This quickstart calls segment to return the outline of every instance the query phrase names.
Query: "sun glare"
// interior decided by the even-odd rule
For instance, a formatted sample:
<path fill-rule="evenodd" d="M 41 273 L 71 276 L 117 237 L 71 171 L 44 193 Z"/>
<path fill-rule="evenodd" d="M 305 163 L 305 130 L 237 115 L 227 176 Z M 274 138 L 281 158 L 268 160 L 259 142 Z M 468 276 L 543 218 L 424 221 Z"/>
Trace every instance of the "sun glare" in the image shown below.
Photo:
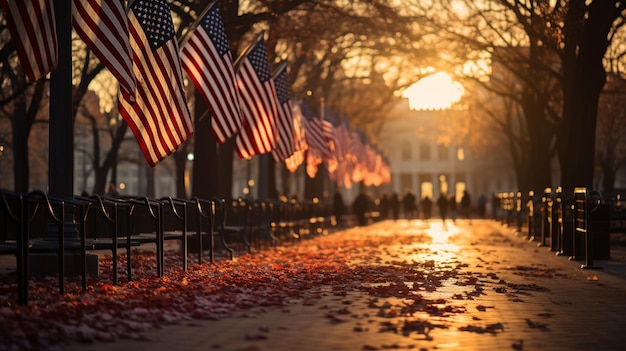
<path fill-rule="evenodd" d="M 453 103 L 459 101 L 463 93 L 463 87 L 457 82 L 453 82 L 450 76 L 442 71 L 422 79 L 412 85 L 403 92 L 401 95 L 409 100 L 410 108 L 414 110 L 436 110 L 449 109 Z"/>

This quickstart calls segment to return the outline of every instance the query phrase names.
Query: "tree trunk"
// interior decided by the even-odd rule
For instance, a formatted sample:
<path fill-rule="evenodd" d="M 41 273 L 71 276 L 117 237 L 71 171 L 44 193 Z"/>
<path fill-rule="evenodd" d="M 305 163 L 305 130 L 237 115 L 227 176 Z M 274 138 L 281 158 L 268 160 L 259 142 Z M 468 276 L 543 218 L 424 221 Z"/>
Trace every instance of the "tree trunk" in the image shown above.
<path fill-rule="evenodd" d="M 150 198 L 154 198 L 155 196 L 155 168 L 151 167 L 146 164 L 144 167 L 145 167 L 146 177 L 146 183 L 145 196 L 149 197 Z"/>
<path fill-rule="evenodd" d="M 530 165 L 531 189 L 537 192 L 552 186 L 551 176 L 552 172 L 551 165 L 551 142 L 554 135 L 552 127 L 547 121 L 545 114 L 545 108 L 548 104 L 544 97 L 540 97 L 535 93 L 530 93 L 524 95 L 522 106 L 527 123 L 528 129 L 528 135 L 530 139 Z"/>
<path fill-rule="evenodd" d="M 14 190 L 17 192 L 25 192 L 29 191 L 30 168 L 29 165 L 29 147 L 28 143 L 29 135 L 33 125 L 47 85 L 46 81 L 42 79 L 37 82 L 31 96 L 30 103 L 27 109 L 26 94 L 23 94 L 16 98 L 12 122 L 13 156 Z M 11 86 L 14 91 L 19 90 L 25 83 L 25 74 L 22 72 L 19 74 L 11 76 Z"/>
<path fill-rule="evenodd" d="M 95 177 L 95 182 L 92 191 L 93 194 L 104 194 L 106 187 L 106 182 L 109 170 L 112 170 L 112 181 L 116 182 L 117 165 L 119 160 L 119 152 L 121 145 L 124 140 L 126 132 L 128 128 L 128 125 L 125 121 L 120 123 L 112 138 L 111 148 L 106 155 L 101 165 L 99 156 L 100 152 L 98 131 L 97 127 L 92 131 L 94 144 L 93 142 L 94 158 L 93 166 Z"/>
<path fill-rule="evenodd" d="M 279 166 L 279 171 L 281 182 L 282 187 L 281 191 L 279 195 L 286 195 L 286 196 L 290 193 L 291 185 L 293 181 L 291 176 L 291 172 L 283 165 Z"/>
<path fill-rule="evenodd" d="M 196 91 L 195 104 L 195 115 L 194 150 L 193 174 L 191 196 L 207 199 L 218 195 L 218 169 L 219 171 L 217 148 L 217 143 L 214 138 L 211 127 L 211 116 L 204 113 L 206 107 L 200 95 Z"/>
<path fill-rule="evenodd" d="M 318 168 L 315 178 L 311 178 L 307 174 L 305 178 L 304 200 L 311 200 L 314 198 L 322 199 L 323 195 L 324 179 L 323 175 L 326 170 L 324 163 L 321 163 Z"/>
<path fill-rule="evenodd" d="M 614 192 L 615 188 L 616 171 L 612 165 L 610 159 L 606 162 L 601 165 L 602 173 L 602 183 L 603 189 L 602 189 L 605 194 L 611 194 Z"/>
<path fill-rule="evenodd" d="M 13 117 L 13 154 L 14 190 L 17 192 L 27 192 L 29 189 L 29 172 L 28 137 L 30 129 L 26 117 L 25 104 L 23 96 L 16 101 L 14 114 Z"/>
<path fill-rule="evenodd" d="M 607 38 L 615 19 L 620 16 L 621 10 L 616 6 L 619 1 L 595 1 L 588 5 L 588 12 L 585 12 L 585 0 L 571 0 L 569 7 L 564 30 L 566 39 L 563 59 L 564 79 L 563 90 L 564 94 L 563 123 L 558 143 L 562 174 L 562 186 L 567 191 L 571 191 L 575 187 L 593 187 L 595 138 L 598 102 L 600 94 L 606 81 L 606 74 L 602 61 L 609 43 Z"/>
<path fill-rule="evenodd" d="M 178 150 L 172 155 L 174 157 L 175 165 L 175 171 L 174 169 L 176 188 L 176 198 L 182 199 L 186 199 L 188 197 L 187 192 L 185 178 L 187 155 L 187 143 Z"/>
<path fill-rule="evenodd" d="M 234 137 L 219 146 L 218 155 L 219 153 L 217 166 L 218 168 L 216 172 L 218 176 L 218 181 L 217 196 L 223 198 L 228 199 L 232 199 L 232 186 L 233 168 L 234 146 L 235 140 Z"/>
<path fill-rule="evenodd" d="M 268 182 L 267 186 L 268 190 L 267 194 L 269 199 L 278 199 L 278 190 L 276 184 L 277 184 L 276 179 L 276 163 L 273 158 L 271 154 L 268 154 L 264 156 L 267 158 L 267 176 Z"/>
<path fill-rule="evenodd" d="M 516 143 L 517 138 L 514 138 L 510 133 L 508 137 L 510 154 L 515 172 L 517 183 L 517 190 L 522 191 L 526 193 L 532 189 L 531 168 L 529 157 L 528 145 L 518 142 Z"/>

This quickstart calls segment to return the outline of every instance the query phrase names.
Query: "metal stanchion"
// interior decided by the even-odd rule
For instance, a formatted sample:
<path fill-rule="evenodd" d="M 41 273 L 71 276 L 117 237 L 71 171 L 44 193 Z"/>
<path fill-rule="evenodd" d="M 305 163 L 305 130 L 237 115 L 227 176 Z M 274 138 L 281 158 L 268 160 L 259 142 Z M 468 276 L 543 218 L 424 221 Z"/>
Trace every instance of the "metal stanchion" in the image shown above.
<path fill-rule="evenodd" d="M 603 267 L 594 266 L 594 240 L 593 233 L 594 235 L 593 221 L 590 220 L 593 213 L 599 209 L 603 201 L 602 196 L 599 192 L 595 191 L 590 192 L 584 188 L 585 196 L 584 231 L 585 263 L 581 265 L 581 269 L 599 269 Z"/>
<path fill-rule="evenodd" d="M 546 245 L 547 238 L 551 236 L 551 225 L 552 201 L 551 188 L 545 188 L 544 193 L 542 197 L 541 218 L 541 227 L 540 242 L 536 245 L 539 247 L 547 246 Z"/>
<path fill-rule="evenodd" d="M 515 208 L 517 215 L 517 225 L 518 233 L 522 233 L 522 225 L 523 221 L 522 214 L 522 194 L 519 190 L 516 194 L 515 203 Z"/>
<path fill-rule="evenodd" d="M 534 208 L 534 204 L 533 199 L 534 195 L 534 191 L 530 190 L 532 191 L 529 191 L 529 198 L 527 202 L 527 222 L 528 226 L 527 235 L 527 239 L 530 241 L 534 240 L 535 232 Z"/>
<path fill-rule="evenodd" d="M 554 199 L 552 203 L 552 236 L 550 239 L 550 250 L 555 252 L 558 255 L 562 248 L 563 236 L 563 188 L 557 187 L 554 193 Z"/>
<path fill-rule="evenodd" d="M 555 192 L 552 204 L 551 219 L 551 227 L 550 250 L 558 253 L 562 234 L 562 201 L 562 187 L 556 187 Z"/>

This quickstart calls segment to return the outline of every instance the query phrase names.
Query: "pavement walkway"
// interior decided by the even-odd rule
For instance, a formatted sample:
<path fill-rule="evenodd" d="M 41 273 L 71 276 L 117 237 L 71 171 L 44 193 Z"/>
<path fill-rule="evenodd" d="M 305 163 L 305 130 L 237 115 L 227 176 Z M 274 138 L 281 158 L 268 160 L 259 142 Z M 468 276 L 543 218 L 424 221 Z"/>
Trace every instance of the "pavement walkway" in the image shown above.
<path fill-rule="evenodd" d="M 261 279 L 250 287 L 265 290 L 252 293 L 233 286 L 239 299 L 272 293 L 271 284 L 280 285 L 283 292 L 291 288 L 300 291 L 275 303 L 246 304 L 251 308 L 233 308 L 208 320 L 187 318 L 111 342 L 100 341 L 89 343 L 74 342 L 54 345 L 50 350 L 91 351 L 144 349 L 154 351 L 189 350 L 277 351 L 284 350 L 586 350 L 623 350 L 626 342 L 626 245 L 612 245 L 610 259 L 593 261 L 596 269 L 581 269 L 582 261 L 571 260 L 525 239 L 525 235 L 492 220 L 460 220 L 444 223 L 436 219 L 429 221 L 415 220 L 383 221 L 364 227 L 357 227 L 240 257 L 238 261 L 228 265 L 206 266 L 207 271 L 218 269 L 224 274 L 233 269 L 245 274 L 266 275 L 273 280 L 268 283 Z M 287 266 L 283 260 L 300 258 L 301 262 Z M 304 272 L 310 284 L 295 278 Z M 95 314 L 95 318 L 120 318 L 114 317 Z M 278 269 L 286 270 L 279 275 L 270 272 Z M 10 349 L 0 341 L 0 350 Z"/>
<path fill-rule="evenodd" d="M 596 269 L 580 269 L 582 262 L 559 256 L 498 222 L 482 220 L 448 222 L 445 226 L 439 219 L 428 222 L 400 220 L 396 222 L 384 221 L 365 227 L 335 232 L 328 236 L 358 241 L 361 236 L 393 236 L 429 239 L 390 244 L 378 248 L 374 257 L 367 249 L 364 255 L 352 254 L 349 264 L 356 272 L 358 267 L 394 273 L 383 279 L 363 278 L 371 289 L 344 289 L 320 286 L 319 299 L 292 299 L 277 307 L 259 307 L 233 312 L 228 316 L 215 320 L 187 320 L 143 333 L 139 339 L 68 345 L 67 350 L 99 351 L 144 349 L 153 351 L 194 350 L 442 350 L 623 350 L 626 344 L 626 253 L 625 246 L 612 246 L 611 259 L 594 261 Z M 301 245 L 317 245 L 315 238 Z"/>

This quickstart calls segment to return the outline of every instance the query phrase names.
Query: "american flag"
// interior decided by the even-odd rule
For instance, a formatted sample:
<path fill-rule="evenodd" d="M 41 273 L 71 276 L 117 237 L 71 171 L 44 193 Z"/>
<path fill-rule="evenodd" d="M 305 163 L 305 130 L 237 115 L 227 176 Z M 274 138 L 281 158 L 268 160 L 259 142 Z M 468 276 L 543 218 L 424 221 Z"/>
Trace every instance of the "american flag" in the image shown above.
<path fill-rule="evenodd" d="M 132 53 L 129 41 L 128 20 L 125 8 L 125 0 L 72 0 L 72 11 L 73 27 L 79 36 L 116 78 L 120 84 L 120 89 L 124 98 L 132 101 L 135 97 L 136 80 L 133 74 Z"/>
<path fill-rule="evenodd" d="M 17 53 L 24 71 L 29 81 L 33 82 L 40 79 L 56 68 L 58 61 L 58 52 L 55 17 L 53 5 L 53 0 L 0 0 L 12 38 L 15 44 Z"/>
<path fill-rule="evenodd" d="M 313 178 L 317 175 L 318 166 L 326 158 L 330 156 L 330 150 L 324 135 L 322 122 L 306 101 L 301 104 L 302 113 L 304 117 L 303 122 L 307 142 L 309 146 L 306 157 L 306 170 L 309 177 Z"/>
<path fill-rule="evenodd" d="M 133 104 L 124 98 L 120 98 L 120 112 L 132 130 L 149 164 L 153 166 L 175 151 L 193 132 L 193 126 L 187 106 L 178 51 L 178 45 L 169 7 L 166 0 L 136 0 L 129 3 L 128 12 L 130 39 L 130 44 L 133 51 L 133 68 L 137 81 L 136 102 Z"/>
<path fill-rule="evenodd" d="M 304 116 L 303 123 L 305 131 L 306 140 L 309 146 L 309 150 L 314 149 L 317 154 L 324 158 L 330 156 L 330 151 L 329 146 L 324 134 L 322 122 L 309 105 L 305 101 L 301 105 L 302 115 Z"/>
<path fill-rule="evenodd" d="M 236 142 L 236 148 L 240 158 L 248 158 L 255 155 L 269 152 L 276 146 L 278 111 L 276 94 L 274 84 L 271 78 L 267 52 L 264 44 L 263 33 L 257 39 L 248 49 L 244 51 L 235 64 L 237 68 L 237 81 L 243 117 L 242 127 L 237 135 Z"/>
<path fill-rule="evenodd" d="M 324 118 L 321 122 L 322 124 L 322 128 L 324 136 L 329 145 L 330 150 L 333 151 L 335 150 L 336 137 L 335 128 L 333 124 Z"/>
<path fill-rule="evenodd" d="M 275 162 L 280 162 L 292 155 L 295 151 L 295 147 L 293 113 L 288 75 L 286 69 L 286 62 L 282 62 L 275 70 L 273 76 L 278 102 L 278 139 L 276 144 L 276 148 L 272 151 L 272 155 Z"/>
<path fill-rule="evenodd" d="M 305 154 L 304 151 L 300 150 L 296 150 L 292 155 L 285 159 L 285 165 L 288 170 L 292 173 L 294 173 L 302 163 L 304 159 Z"/>
<path fill-rule="evenodd" d="M 304 153 L 308 148 L 308 144 L 306 141 L 305 133 L 303 123 L 303 118 L 302 113 L 298 104 L 293 104 L 292 109 L 294 129 L 294 136 L 295 150 L 294 154 L 285 159 L 285 164 L 287 169 L 291 172 L 295 172 L 300 165 L 304 160 Z"/>
<path fill-rule="evenodd" d="M 355 163 L 352 172 L 352 182 L 358 182 L 362 181 L 365 175 L 366 171 L 366 164 L 368 157 L 367 151 L 365 145 L 362 140 L 362 133 L 356 130 L 351 133 L 350 145 L 352 152 L 351 150 Z"/>
<path fill-rule="evenodd" d="M 332 173 L 329 166 L 329 175 L 332 180 L 336 182 L 338 186 L 343 186 L 348 189 L 352 187 L 351 177 L 354 161 L 350 153 L 350 149 L 348 143 L 350 139 L 350 134 L 346 126 L 340 122 L 340 124 L 335 126 L 335 148 L 334 152 L 337 162 L 337 166 Z"/>
<path fill-rule="evenodd" d="M 331 108 L 326 107 L 323 109 L 322 128 L 323 132 L 329 148 L 329 155 L 325 159 L 329 172 L 333 172 L 337 168 L 339 159 L 337 153 L 337 149 L 336 144 L 337 144 L 335 128 L 333 124 L 337 118 Z"/>
<path fill-rule="evenodd" d="M 239 104 L 235 81 L 235 75 L 232 56 L 228 43 L 217 2 L 213 2 L 207 9 L 205 14 L 199 17 L 199 22 L 181 50 L 181 61 L 182 65 L 212 113 L 213 117 L 211 121 L 213 134 L 219 143 L 223 143 L 235 134 L 241 128 L 241 110 Z"/>
<path fill-rule="evenodd" d="M 304 151 L 308 149 L 308 144 L 306 140 L 304 125 L 304 118 L 299 104 L 292 104 L 292 113 L 294 117 L 293 121 L 294 125 L 295 151 Z"/>
<path fill-rule="evenodd" d="M 339 124 L 335 126 L 335 153 L 339 161 L 343 160 L 346 156 L 349 150 L 348 144 L 350 137 L 349 131 L 347 127 L 344 123 L 340 122 Z"/>

